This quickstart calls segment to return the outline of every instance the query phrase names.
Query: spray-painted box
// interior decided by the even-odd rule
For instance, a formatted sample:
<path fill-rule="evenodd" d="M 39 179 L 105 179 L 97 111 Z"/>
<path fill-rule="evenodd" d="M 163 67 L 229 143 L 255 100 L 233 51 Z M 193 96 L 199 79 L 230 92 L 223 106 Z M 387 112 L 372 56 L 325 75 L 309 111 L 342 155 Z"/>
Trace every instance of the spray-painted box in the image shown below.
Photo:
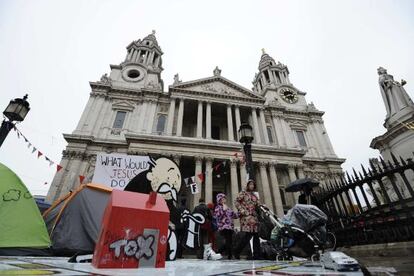
<path fill-rule="evenodd" d="M 169 210 L 165 201 L 161 196 L 154 192 L 146 194 L 116 190 L 113 190 L 109 201 L 104 213 L 100 235 L 93 256 L 92 265 L 97 268 L 127 268 L 150 267 L 165 267 L 165 262 L 167 246 L 169 217 Z"/>

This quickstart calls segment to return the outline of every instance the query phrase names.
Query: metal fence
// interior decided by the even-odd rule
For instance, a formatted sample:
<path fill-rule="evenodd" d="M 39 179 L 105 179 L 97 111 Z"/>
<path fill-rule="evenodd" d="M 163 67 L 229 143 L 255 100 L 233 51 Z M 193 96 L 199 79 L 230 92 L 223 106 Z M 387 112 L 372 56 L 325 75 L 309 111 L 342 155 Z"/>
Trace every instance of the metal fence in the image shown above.
<path fill-rule="evenodd" d="M 325 186 L 316 191 L 317 205 L 329 216 L 328 229 L 336 234 L 338 246 L 344 246 L 407 241 L 414 240 L 414 193 L 413 189 L 414 163 L 411 158 L 405 160 L 401 157 L 398 159 L 392 154 L 392 162 L 386 162 L 382 159 L 370 159 L 370 166 L 367 170 L 361 165 L 363 171 L 358 173 L 353 169 L 352 175 L 346 173 L 343 177 L 327 181 Z"/>

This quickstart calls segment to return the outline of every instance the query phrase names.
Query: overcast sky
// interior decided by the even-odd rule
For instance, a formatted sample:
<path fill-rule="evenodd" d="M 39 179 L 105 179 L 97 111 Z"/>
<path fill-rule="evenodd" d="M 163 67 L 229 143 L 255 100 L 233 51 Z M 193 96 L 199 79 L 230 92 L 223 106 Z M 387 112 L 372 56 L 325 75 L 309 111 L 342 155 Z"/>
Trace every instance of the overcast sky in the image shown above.
<path fill-rule="evenodd" d="M 163 58 L 165 91 L 172 82 L 175 72 L 185 81 L 211 76 L 215 65 L 220 67 L 223 76 L 249 89 L 258 65 L 262 48 L 276 60 L 288 65 L 291 82 L 301 90 L 307 92 L 307 102 L 313 101 L 317 108 L 326 112 L 323 118 L 337 156 L 348 159 L 342 167 L 346 170 L 367 163 L 369 158 L 378 156 L 378 152 L 369 148 L 371 139 L 386 132 L 382 125 L 386 114 L 378 86 L 377 67 L 382 66 L 399 81 L 402 77 L 409 82 L 405 87 L 410 96 L 414 98 L 414 1 L 406 1 L 197 1 L 10 1 L 0 0 L 0 109 L 4 110 L 10 100 L 28 93 L 31 109 L 25 120 L 17 126 L 35 146 L 54 161 L 59 162 L 66 143 L 61 133 L 70 133 L 74 130 L 89 97 L 90 89 L 88 81 L 98 81 L 101 75 L 110 71 L 109 64 L 118 64 L 124 60 L 126 53 L 125 47 L 132 41 L 147 36 L 154 28 L 160 46 L 164 52 Z M 27 144 L 12 131 L 0 149 L 0 161 L 16 172 L 34 194 L 46 194 L 55 172 L 41 156 L 40 160 L 27 148 Z"/>

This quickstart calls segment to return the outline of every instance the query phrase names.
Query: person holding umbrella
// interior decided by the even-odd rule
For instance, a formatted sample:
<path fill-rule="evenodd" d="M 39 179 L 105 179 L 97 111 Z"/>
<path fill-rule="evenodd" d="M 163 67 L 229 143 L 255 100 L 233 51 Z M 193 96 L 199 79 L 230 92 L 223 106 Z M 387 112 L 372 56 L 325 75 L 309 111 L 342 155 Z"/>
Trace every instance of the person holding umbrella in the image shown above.
<path fill-rule="evenodd" d="M 311 195 L 313 187 L 319 186 L 319 182 L 317 180 L 309 178 L 302 178 L 289 183 L 285 189 L 286 192 L 301 192 L 301 194 L 298 199 L 298 203 L 301 204 L 314 204 L 316 203 L 316 199 Z"/>

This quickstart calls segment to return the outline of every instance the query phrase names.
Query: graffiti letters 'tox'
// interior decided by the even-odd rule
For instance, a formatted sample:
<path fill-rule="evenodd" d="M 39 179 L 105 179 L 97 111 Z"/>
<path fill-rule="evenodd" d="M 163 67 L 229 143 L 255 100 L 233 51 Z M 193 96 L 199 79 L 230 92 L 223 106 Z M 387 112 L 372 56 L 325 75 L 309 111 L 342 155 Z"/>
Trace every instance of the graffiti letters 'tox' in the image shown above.
<path fill-rule="evenodd" d="M 150 259 L 154 253 L 153 247 L 155 238 L 152 234 L 147 237 L 143 236 L 138 236 L 136 240 L 134 239 L 126 240 L 128 239 L 122 239 L 115 241 L 109 245 L 110 249 L 114 250 L 115 257 L 118 258 L 121 254 L 121 250 L 123 249 L 124 254 L 129 257 L 135 256 L 135 258 L 139 260 L 143 257 L 146 259 Z"/>

